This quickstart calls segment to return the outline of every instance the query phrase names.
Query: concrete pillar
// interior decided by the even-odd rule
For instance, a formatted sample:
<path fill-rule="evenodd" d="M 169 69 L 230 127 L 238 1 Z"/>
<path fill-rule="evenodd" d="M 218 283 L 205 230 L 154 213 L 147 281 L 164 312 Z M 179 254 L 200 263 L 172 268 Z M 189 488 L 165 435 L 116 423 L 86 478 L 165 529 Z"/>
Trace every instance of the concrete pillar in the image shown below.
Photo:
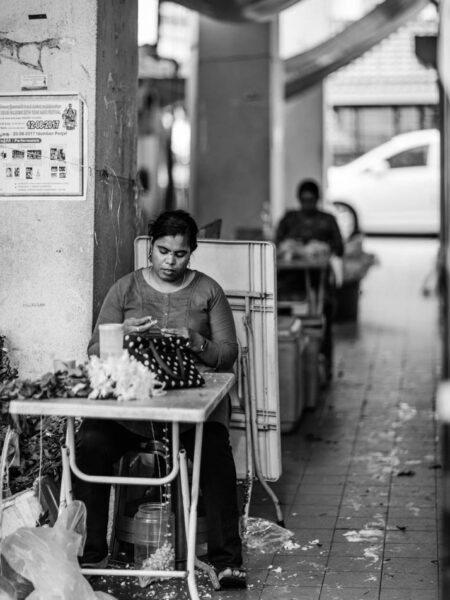
<path fill-rule="evenodd" d="M 298 202 L 296 196 L 297 183 L 304 178 L 313 178 L 323 185 L 325 161 L 324 110 L 324 99 L 323 84 L 319 84 L 299 95 L 286 101 L 284 114 L 285 120 L 285 158 L 284 167 L 285 189 L 285 204 L 283 208 L 298 207 Z"/>
<path fill-rule="evenodd" d="M 137 47 L 137 0 L 76 0 L 40 0 L 38 5 L 27 0 L 2 0 L 0 46 L 0 93 L 6 95 L 34 94 L 22 90 L 30 75 L 46 75 L 47 87 L 36 94 L 65 93 L 77 94 L 83 99 L 85 116 L 84 129 L 85 151 L 83 168 L 86 184 L 84 196 L 0 197 L 0 281 L 0 332 L 8 337 L 12 348 L 11 360 L 19 369 L 19 377 L 37 376 L 53 368 L 53 358 L 84 360 L 93 320 L 105 293 L 113 281 L 133 268 L 133 240 L 141 227 L 134 191 L 136 137 Z M 48 162 L 49 156 L 41 156 L 42 167 Z"/>
<path fill-rule="evenodd" d="M 327 145 L 325 131 L 325 105 L 324 84 L 322 83 L 286 101 L 284 107 L 284 126 L 285 130 L 284 151 L 285 160 L 283 173 L 285 189 L 285 194 L 282 205 L 275 207 L 274 217 L 277 222 L 287 208 L 298 207 L 296 196 L 296 188 L 299 181 L 305 177 L 317 179 L 324 189 L 327 158 Z M 329 33 L 329 4 L 327 0 L 303 0 L 282 13 L 280 20 L 280 52 L 282 57 L 286 58 L 303 52 L 323 41 Z"/>
<path fill-rule="evenodd" d="M 221 23 L 202 17 L 199 22 L 197 57 L 197 70 L 193 78 L 195 88 L 191 105 L 194 110 L 192 121 L 193 154 L 190 207 L 201 225 L 222 217 L 222 238 L 235 238 L 237 228 L 261 226 L 261 213 L 266 203 L 272 203 L 281 195 L 282 137 L 282 87 L 278 54 L 278 23 L 262 24 L 237 24 Z"/>

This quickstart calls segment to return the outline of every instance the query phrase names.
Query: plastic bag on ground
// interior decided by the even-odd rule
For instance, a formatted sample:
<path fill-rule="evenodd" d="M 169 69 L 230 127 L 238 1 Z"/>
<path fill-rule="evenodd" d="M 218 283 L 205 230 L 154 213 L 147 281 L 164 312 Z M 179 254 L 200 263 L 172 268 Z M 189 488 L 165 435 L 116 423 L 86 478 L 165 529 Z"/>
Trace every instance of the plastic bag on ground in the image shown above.
<path fill-rule="evenodd" d="M 85 531 L 86 509 L 83 503 L 79 501 L 74 501 L 60 513 L 54 527 L 23 527 L 5 538 L 2 545 L 2 553 L 12 569 L 33 583 L 34 589 L 26 600 L 93 600 L 104 599 L 113 597 L 103 593 L 95 593 L 90 585 L 81 572 L 77 556 L 82 551 Z"/>
<path fill-rule="evenodd" d="M 14 586 L 6 579 L 0 574 L 0 600 L 17 600 L 17 595 Z"/>
<path fill-rule="evenodd" d="M 1 558 L 0 566 L 0 570 L 3 576 L 13 587 L 17 595 L 17 600 L 25 600 L 34 589 L 32 583 L 28 580 L 19 575 L 9 564 L 6 560 L 5 556 L 2 553 Z"/>
<path fill-rule="evenodd" d="M 248 517 L 243 537 L 248 548 L 259 551 L 262 553 L 273 553 L 283 548 L 285 544 L 291 540 L 294 536 L 293 532 L 272 522 L 265 519 Z"/>

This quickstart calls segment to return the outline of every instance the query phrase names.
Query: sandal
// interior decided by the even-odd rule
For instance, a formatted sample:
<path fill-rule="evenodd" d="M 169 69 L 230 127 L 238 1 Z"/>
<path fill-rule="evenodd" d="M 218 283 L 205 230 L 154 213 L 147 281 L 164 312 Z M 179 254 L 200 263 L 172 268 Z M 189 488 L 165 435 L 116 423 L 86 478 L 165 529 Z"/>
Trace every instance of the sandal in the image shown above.
<path fill-rule="evenodd" d="M 218 580 L 220 584 L 221 589 L 242 589 L 247 587 L 247 574 L 245 569 L 241 567 L 227 567 L 221 570 L 216 570 Z"/>

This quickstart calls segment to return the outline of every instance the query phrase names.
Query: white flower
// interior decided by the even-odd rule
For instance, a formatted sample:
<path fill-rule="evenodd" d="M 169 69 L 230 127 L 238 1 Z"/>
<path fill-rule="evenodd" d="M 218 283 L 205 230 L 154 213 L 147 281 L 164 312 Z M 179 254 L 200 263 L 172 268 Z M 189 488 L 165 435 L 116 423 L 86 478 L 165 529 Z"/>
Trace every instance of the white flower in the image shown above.
<path fill-rule="evenodd" d="M 88 398 L 101 398 L 116 397 L 119 401 L 144 400 L 150 397 L 164 393 L 163 386 L 157 379 L 155 374 L 125 351 L 118 357 L 111 356 L 105 359 L 101 359 L 96 356 L 91 356 L 87 365 L 87 369 L 92 390 Z"/>

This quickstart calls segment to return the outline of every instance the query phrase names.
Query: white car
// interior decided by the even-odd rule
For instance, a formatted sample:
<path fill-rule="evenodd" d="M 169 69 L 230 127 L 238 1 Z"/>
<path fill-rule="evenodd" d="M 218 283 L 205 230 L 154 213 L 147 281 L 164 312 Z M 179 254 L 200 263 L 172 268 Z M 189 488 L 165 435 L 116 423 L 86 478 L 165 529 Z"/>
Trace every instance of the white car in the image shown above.
<path fill-rule="evenodd" d="M 333 203 L 338 211 L 343 211 L 341 219 L 350 218 L 356 214 L 360 230 L 367 233 L 438 234 L 440 224 L 440 139 L 438 130 L 429 129 L 410 132 L 399 135 L 343 166 L 329 168 L 326 200 Z"/>

